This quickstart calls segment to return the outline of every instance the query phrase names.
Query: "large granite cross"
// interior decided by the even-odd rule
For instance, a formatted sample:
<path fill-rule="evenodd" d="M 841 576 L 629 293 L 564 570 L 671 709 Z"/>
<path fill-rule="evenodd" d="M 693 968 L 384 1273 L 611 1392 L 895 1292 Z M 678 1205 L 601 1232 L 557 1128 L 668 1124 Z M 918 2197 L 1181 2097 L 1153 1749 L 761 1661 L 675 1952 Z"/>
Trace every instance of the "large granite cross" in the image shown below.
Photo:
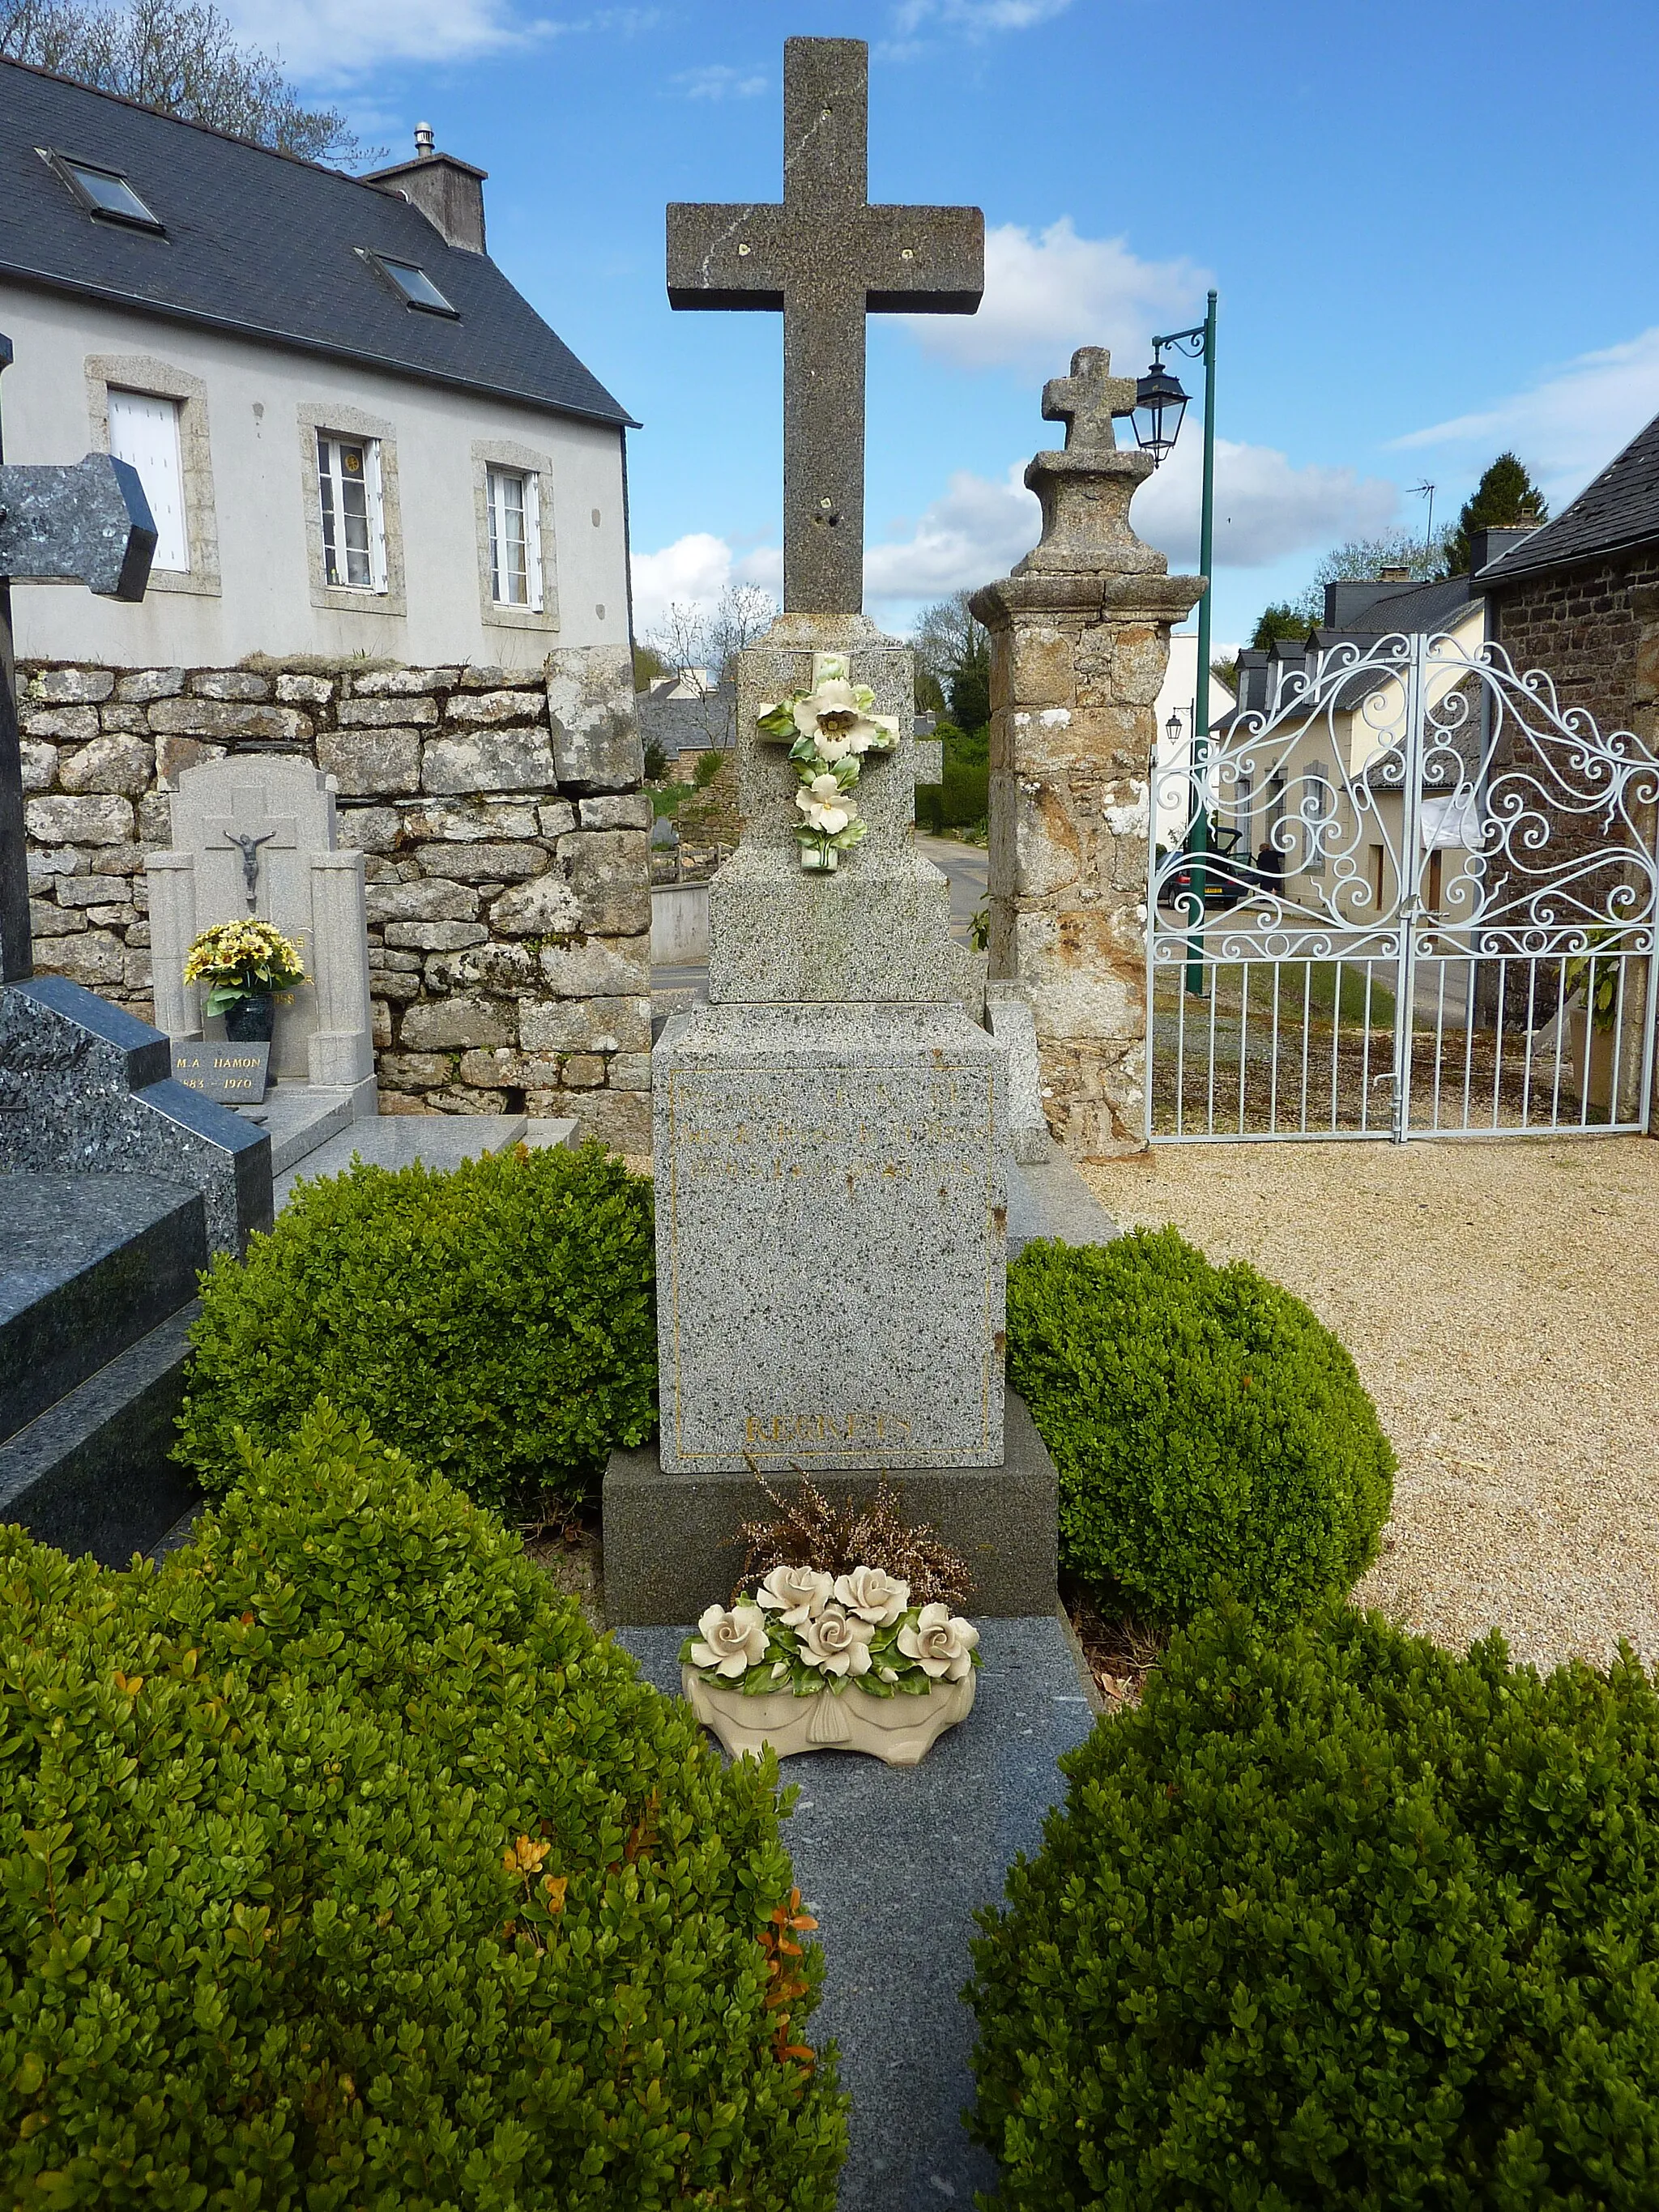
<path fill-rule="evenodd" d="M 673 308 L 781 311 L 784 322 L 784 610 L 801 613 L 860 613 L 863 605 L 865 320 L 867 313 L 973 313 L 983 291 L 983 216 L 977 208 L 872 205 L 867 203 L 867 46 L 860 40 L 797 38 L 786 40 L 784 64 L 784 198 L 781 204 L 672 204 L 667 210 L 668 291 Z"/>
<path fill-rule="evenodd" d="M 16 710 L 9 592 L 11 579 L 80 581 L 97 594 L 137 602 L 144 597 L 156 540 L 155 522 L 137 471 L 107 454 L 88 454 L 76 465 L 0 467 L 0 983 L 26 980 L 33 972 L 20 733 Z M 0 374 L 10 365 L 14 352 L 9 339 L 0 334 Z"/>

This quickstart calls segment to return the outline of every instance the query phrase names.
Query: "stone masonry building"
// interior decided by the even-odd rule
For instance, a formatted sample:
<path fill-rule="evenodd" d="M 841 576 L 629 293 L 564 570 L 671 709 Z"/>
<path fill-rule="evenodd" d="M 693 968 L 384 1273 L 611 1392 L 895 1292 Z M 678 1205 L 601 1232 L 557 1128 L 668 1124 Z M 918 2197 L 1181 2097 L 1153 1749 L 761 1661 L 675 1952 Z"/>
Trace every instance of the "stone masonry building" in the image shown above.
<path fill-rule="evenodd" d="M 554 654 L 549 670 L 319 664 L 198 671 L 20 664 L 18 672 L 36 963 L 151 1018 L 146 853 L 169 844 L 169 795 L 184 769 L 225 757 L 297 756 L 335 777 L 341 841 L 366 853 L 375 1060 L 381 1111 L 516 1112 L 576 1118 L 584 1131 L 629 1152 L 649 1146 L 649 799 L 642 794 L 628 654 Z"/>
<path fill-rule="evenodd" d="M 649 818 L 631 674 L 623 410 L 512 286 L 487 255 L 482 172 L 416 135 L 416 159 L 351 178 L 16 64 L 0 61 L 0 325 L 16 350 L 4 381 L 6 459 L 15 463 L 109 450 L 138 469 L 159 528 L 150 590 L 139 605 L 40 586 L 15 592 L 36 963 L 148 1015 L 152 1005 L 145 854 L 171 842 L 170 797 L 184 769 L 222 757 L 287 753 L 335 779 L 340 840 L 365 852 L 375 1054 L 380 1110 L 567 1114 L 612 1144 L 643 1150 L 649 1133 Z"/>

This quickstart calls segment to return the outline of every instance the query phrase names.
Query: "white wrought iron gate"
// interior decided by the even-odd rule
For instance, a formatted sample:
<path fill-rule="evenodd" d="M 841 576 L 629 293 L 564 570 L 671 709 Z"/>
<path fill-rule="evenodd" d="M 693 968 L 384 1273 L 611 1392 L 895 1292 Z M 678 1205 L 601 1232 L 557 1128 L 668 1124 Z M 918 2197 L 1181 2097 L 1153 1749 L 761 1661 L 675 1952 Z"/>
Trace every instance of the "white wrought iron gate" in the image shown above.
<path fill-rule="evenodd" d="M 1630 732 L 1602 733 L 1582 710 L 1561 708 L 1547 675 L 1517 675 L 1500 647 L 1468 650 L 1449 637 L 1396 636 L 1337 645 L 1287 677 L 1265 710 L 1237 714 L 1210 741 L 1206 757 L 1153 765 L 1147 908 L 1148 1134 L 1155 1142 L 1628 1133 L 1645 1127 L 1653 1074 L 1658 760 Z"/>

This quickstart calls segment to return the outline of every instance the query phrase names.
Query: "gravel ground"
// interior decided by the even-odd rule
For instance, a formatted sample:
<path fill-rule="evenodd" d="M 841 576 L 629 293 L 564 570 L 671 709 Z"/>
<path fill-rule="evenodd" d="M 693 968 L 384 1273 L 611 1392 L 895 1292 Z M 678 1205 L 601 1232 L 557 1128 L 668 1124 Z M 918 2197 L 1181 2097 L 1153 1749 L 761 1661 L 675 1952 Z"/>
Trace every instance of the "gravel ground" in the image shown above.
<path fill-rule="evenodd" d="M 1455 1649 L 1497 1627 L 1518 1658 L 1547 1668 L 1576 1653 L 1602 1661 L 1626 1638 L 1652 1668 L 1659 1651 L 1659 1142 L 1604 1139 L 1162 1146 L 1149 1156 L 1082 1170 L 1108 1211 L 1126 1225 L 1172 1223 L 1213 1259 L 1243 1258 L 1304 1297 L 1350 1349 L 1401 1459 L 1393 1522 L 1358 1597 Z"/>

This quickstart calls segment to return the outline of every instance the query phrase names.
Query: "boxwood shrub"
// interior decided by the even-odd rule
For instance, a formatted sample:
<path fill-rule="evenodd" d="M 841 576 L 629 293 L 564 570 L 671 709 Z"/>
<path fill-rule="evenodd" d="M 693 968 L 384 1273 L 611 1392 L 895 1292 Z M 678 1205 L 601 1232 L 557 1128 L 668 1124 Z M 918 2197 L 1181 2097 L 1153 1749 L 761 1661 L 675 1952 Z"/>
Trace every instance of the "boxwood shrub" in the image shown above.
<path fill-rule="evenodd" d="M 1628 1655 L 1603 1676 L 1578 1663 L 1547 1679 L 1510 1670 L 1496 1637 L 1461 1659 L 1348 1608 L 1276 1631 L 1230 1607 L 1177 1635 L 1139 1711 L 1105 1723 L 1066 1761 L 1070 1795 L 975 1947 L 976 2134 L 1001 2160 L 1003 2212 L 1648 2212 L 1659 2198 L 1659 1704 Z"/>
<path fill-rule="evenodd" d="M 1395 1458 L 1346 1351 L 1300 1300 L 1242 1263 L 1216 1267 L 1172 1230 L 1133 1231 L 1103 1247 L 1032 1243 L 1009 1271 L 1009 1378 L 1024 1395 L 1059 1470 L 1061 1562 L 1104 1597 L 1162 1620 L 1182 1620 L 1212 1600 L 1219 1580 L 1273 1619 L 1286 1620 L 1349 1587 L 1374 1556 L 1390 1505 Z"/>
<path fill-rule="evenodd" d="M 283 1455 L 247 1454 L 242 1480 L 192 1543 L 155 1570 L 113 1574 L 0 1532 L 0 2201 L 21 2208 L 254 2208 L 263 2212 L 592 2212 L 694 2207 L 817 2208 L 832 2199 L 846 2125 L 832 2063 L 800 2041 L 822 1978 L 818 1955 L 787 1956 L 779 1917 L 794 1918 L 770 1763 L 721 1766 L 686 1711 L 638 1680 L 632 1660 L 588 1629 L 495 1519 L 319 1406 Z"/>
<path fill-rule="evenodd" d="M 222 1492 L 237 1471 L 236 1430 L 271 1448 L 284 1441 L 318 1395 L 368 1421 L 378 1437 L 481 1500 L 499 1504 L 528 1484 L 578 1495 L 615 1445 L 642 1443 L 655 1425 L 654 1255 L 651 1185 L 593 1144 L 579 1150 L 507 1151 L 437 1173 L 418 1164 L 394 1172 L 358 1163 L 345 1175 L 301 1183 L 270 1234 L 252 1239 L 245 1261 L 221 1255 L 205 1279 L 178 1452 L 210 1495 Z"/>

